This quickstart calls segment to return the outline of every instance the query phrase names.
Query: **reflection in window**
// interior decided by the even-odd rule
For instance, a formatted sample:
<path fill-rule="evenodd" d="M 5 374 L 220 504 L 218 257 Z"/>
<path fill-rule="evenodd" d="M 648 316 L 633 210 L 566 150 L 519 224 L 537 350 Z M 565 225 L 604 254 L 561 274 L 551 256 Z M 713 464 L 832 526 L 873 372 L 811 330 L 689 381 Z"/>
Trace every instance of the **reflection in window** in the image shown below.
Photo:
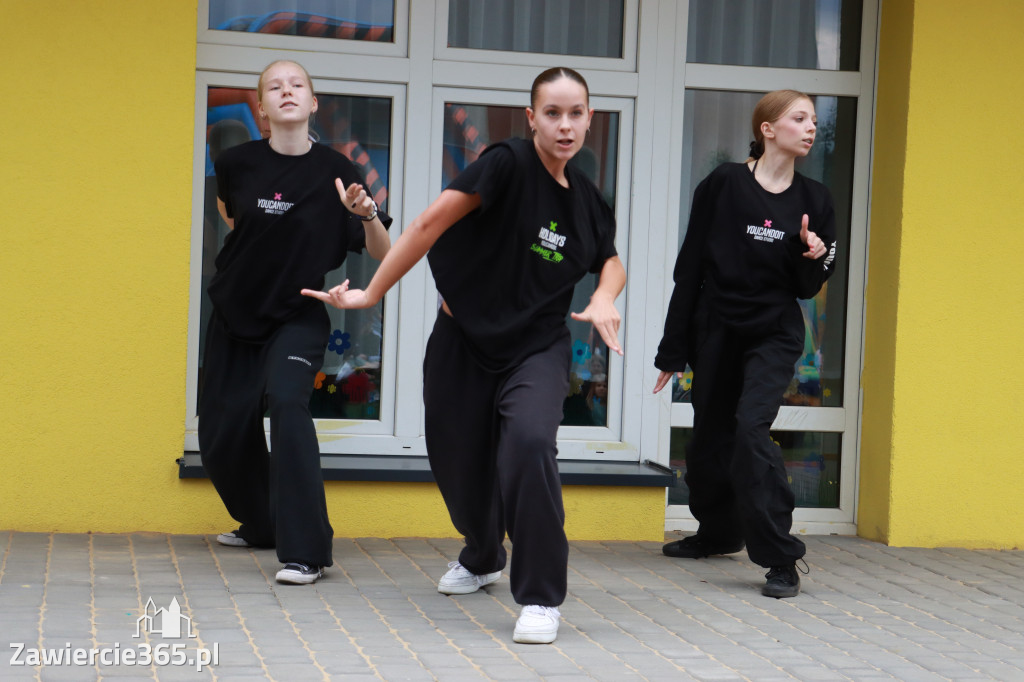
<path fill-rule="evenodd" d="M 839 475 L 841 455 L 841 434 L 824 432 L 772 431 L 771 436 L 781 448 L 790 485 L 795 495 L 797 507 L 812 508 L 837 508 L 839 504 Z M 692 436 L 692 429 L 672 428 L 670 443 L 670 466 L 678 478 L 677 485 L 669 489 L 669 504 L 687 505 L 689 494 L 685 479 L 686 468 L 685 453 Z"/>
<path fill-rule="evenodd" d="M 767 67 L 854 71 L 859 69 L 859 58 L 862 0 L 690 0 L 687 45 L 687 62 Z"/>
<path fill-rule="evenodd" d="M 448 47 L 615 58 L 622 58 L 624 0 L 450 0 L 448 18 Z"/>
<path fill-rule="evenodd" d="M 210 0 L 208 28 L 215 30 L 379 42 L 393 42 L 394 0 Z"/>
<path fill-rule="evenodd" d="M 797 171 L 828 186 L 834 201 L 839 249 L 837 270 L 815 298 L 800 301 L 805 323 L 805 347 L 784 400 L 785 405 L 814 406 L 842 406 L 847 288 L 852 198 L 852 182 L 856 119 L 856 99 L 851 97 L 814 96 L 814 101 L 818 122 L 816 141 L 808 156 L 795 162 Z M 746 160 L 752 135 L 750 117 L 755 105 L 764 93 L 687 90 L 685 97 L 684 130 L 684 161 L 682 181 L 679 244 L 683 243 L 693 191 L 702 179 L 721 163 Z M 673 400 L 688 402 L 689 379 L 693 375 L 688 373 L 682 382 L 674 380 Z"/>
<path fill-rule="evenodd" d="M 447 186 L 464 168 L 478 158 L 488 144 L 511 137 L 528 137 L 529 131 L 523 107 L 492 106 L 450 103 L 445 106 L 442 170 L 443 186 Z M 567 324 L 572 335 L 572 364 L 570 370 L 570 393 L 564 404 L 564 425 L 589 426 L 607 426 L 608 349 L 590 324 L 575 321 L 567 317 Z M 580 168 L 599 188 L 606 201 L 614 208 L 619 118 L 618 113 L 595 111 L 589 133 L 582 149 L 570 162 Z M 576 286 L 570 311 L 580 312 L 585 308 L 597 285 L 598 275 L 587 274 Z"/>
<path fill-rule="evenodd" d="M 370 309 L 342 311 L 327 306 L 332 328 L 323 367 L 317 376 L 310 406 L 314 418 L 378 419 L 380 412 L 380 374 L 383 332 L 382 326 L 383 302 Z M 310 126 L 321 144 L 328 145 L 351 159 L 364 177 L 368 189 L 382 209 L 387 210 L 391 108 L 391 99 L 318 94 L 319 107 Z M 258 124 L 256 91 L 251 89 L 208 88 L 206 178 L 205 182 L 199 374 L 199 388 L 201 392 L 205 332 L 212 309 L 206 290 L 215 271 L 215 259 L 229 230 L 218 215 L 213 161 L 221 151 L 235 145 L 269 135 Z M 366 253 L 358 254 L 349 252 L 341 268 L 327 275 L 326 288 L 350 278 L 355 282 L 368 282 L 379 264 Z"/>

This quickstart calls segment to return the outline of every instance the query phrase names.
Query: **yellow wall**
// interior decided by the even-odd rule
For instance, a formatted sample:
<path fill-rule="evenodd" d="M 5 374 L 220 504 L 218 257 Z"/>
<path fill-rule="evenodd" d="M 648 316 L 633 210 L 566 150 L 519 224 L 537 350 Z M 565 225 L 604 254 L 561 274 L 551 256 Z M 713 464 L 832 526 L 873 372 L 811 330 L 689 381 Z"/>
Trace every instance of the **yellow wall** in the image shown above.
<path fill-rule="evenodd" d="M 1019 378 L 1024 372 L 1024 281 L 1019 270 L 1024 249 L 1024 203 L 1019 157 L 1024 144 L 1024 94 L 1018 73 L 1024 61 L 1024 3 L 1014 0 L 963 3 L 959 0 L 883 1 L 870 240 L 859 533 L 897 545 L 1011 548 L 1024 545 L 1024 446 L 1017 430 L 1021 419 Z"/>
<path fill-rule="evenodd" d="M 0 275 L 2 338 L 0 345 L 0 398 L 4 424 L 0 431 L 0 528 L 26 531 L 113 532 L 140 530 L 210 534 L 233 526 L 208 481 L 178 480 L 175 460 L 183 451 L 195 81 L 196 2 L 139 2 L 135 0 L 79 0 L 53 4 L 5 3 L 0 37 L 9 83 L 2 115 L 0 184 L 4 189 Z M 328 483 L 330 513 L 339 536 L 454 535 L 434 484 Z M 568 487 L 565 494 L 568 533 L 577 539 L 663 538 L 663 489 Z"/>
<path fill-rule="evenodd" d="M 5 2 L 0 37 L 6 69 L 19 85 L 5 96 L 0 184 L 5 188 L 2 319 L 0 390 L 5 426 L 0 431 L 0 446 L 5 466 L 0 481 L 0 525 L 21 530 L 109 530 L 136 520 L 140 529 L 166 524 L 201 497 L 174 484 L 173 456 L 182 449 L 190 219 L 196 13 L 194 3 L 156 3 L 127 0 L 92 0 L 49 4 Z"/>

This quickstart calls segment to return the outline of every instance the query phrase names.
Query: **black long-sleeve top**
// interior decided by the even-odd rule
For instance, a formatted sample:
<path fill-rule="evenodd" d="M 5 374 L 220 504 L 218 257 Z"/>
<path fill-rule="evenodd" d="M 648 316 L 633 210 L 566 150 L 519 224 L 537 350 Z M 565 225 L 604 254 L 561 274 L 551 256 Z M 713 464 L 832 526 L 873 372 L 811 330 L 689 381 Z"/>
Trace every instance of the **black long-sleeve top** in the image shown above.
<path fill-rule="evenodd" d="M 690 359 L 689 328 L 698 297 L 708 295 L 710 308 L 722 323 L 744 334 L 759 335 L 772 329 L 787 306 L 796 305 L 796 299 L 814 297 L 836 267 L 836 229 L 832 197 L 825 186 L 796 172 L 792 183 L 783 193 L 770 193 L 759 184 L 745 163 L 724 163 L 716 169 L 695 189 L 687 232 L 674 269 L 674 290 L 669 304 L 663 337 L 654 364 L 663 371 L 682 371 Z M 826 244 L 826 255 L 814 260 L 802 256 L 808 250 L 800 239 L 802 214 L 809 215 L 809 228 Z"/>

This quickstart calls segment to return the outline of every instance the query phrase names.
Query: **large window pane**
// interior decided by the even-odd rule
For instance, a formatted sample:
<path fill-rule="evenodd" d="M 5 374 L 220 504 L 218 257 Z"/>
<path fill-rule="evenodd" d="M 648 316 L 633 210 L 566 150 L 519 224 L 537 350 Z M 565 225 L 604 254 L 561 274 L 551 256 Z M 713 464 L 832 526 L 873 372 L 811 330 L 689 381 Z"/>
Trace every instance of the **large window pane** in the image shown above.
<path fill-rule="evenodd" d="M 450 0 L 448 20 L 448 47 L 617 58 L 622 58 L 624 5 L 623 0 Z"/>
<path fill-rule="evenodd" d="M 447 185 L 492 142 L 512 137 L 529 137 L 529 131 L 523 107 L 511 107 L 448 103 L 445 107 L 443 166 L 443 185 Z M 570 370 L 570 393 L 564 404 L 564 425 L 607 426 L 608 349 L 590 324 L 575 321 L 567 317 L 567 323 L 572 335 L 573 363 Z M 583 170 L 599 188 L 610 206 L 615 207 L 619 113 L 595 111 L 584 147 L 571 162 Z M 571 311 L 583 311 L 598 283 L 598 275 L 587 275 L 575 288 Z"/>
<path fill-rule="evenodd" d="M 771 436 L 781 447 L 789 481 L 795 495 L 797 507 L 836 508 L 839 504 L 839 477 L 841 453 L 841 433 L 786 431 L 772 431 Z M 670 444 L 670 466 L 678 478 L 677 486 L 669 489 L 669 504 L 686 505 L 689 501 L 689 492 L 685 480 L 685 453 L 692 436 L 692 429 L 672 428 Z"/>
<path fill-rule="evenodd" d="M 793 380 L 784 398 L 784 404 L 803 406 L 842 406 L 847 293 L 856 115 L 856 98 L 813 96 L 818 120 L 817 138 L 810 154 L 796 163 L 798 172 L 827 185 L 834 199 L 838 245 L 838 268 L 816 297 L 800 301 L 805 323 L 805 350 L 795 369 Z M 679 245 L 685 234 L 693 191 L 702 179 L 722 162 L 746 160 L 752 135 L 750 117 L 754 107 L 764 93 L 688 90 L 685 97 L 684 130 L 684 162 L 680 214 Z M 688 375 L 682 384 L 676 379 L 673 400 L 688 401 Z"/>
<path fill-rule="evenodd" d="M 314 417 L 329 418 L 377 419 L 380 415 L 383 302 L 370 309 L 342 311 L 328 306 L 332 330 L 323 367 L 317 377 L 310 407 Z M 391 99 L 318 94 L 319 107 L 311 128 L 320 141 L 349 157 L 361 171 L 374 198 L 383 209 L 387 210 L 391 128 Z M 204 221 L 199 388 L 201 392 L 204 338 L 212 308 L 206 290 L 215 271 L 214 260 L 229 230 L 218 215 L 213 161 L 223 149 L 269 134 L 259 128 L 255 89 L 208 88 L 206 183 L 204 206 Z M 350 277 L 354 282 L 368 282 L 379 264 L 365 252 L 361 254 L 349 253 L 342 267 L 328 275 L 326 286 L 330 287 Z"/>
<path fill-rule="evenodd" d="M 691 0 L 689 6 L 687 62 L 751 66 L 852 71 L 858 70 L 862 5 L 861 0 Z"/>
<path fill-rule="evenodd" d="M 210 0 L 208 29 L 218 30 L 378 42 L 393 42 L 394 0 Z"/>

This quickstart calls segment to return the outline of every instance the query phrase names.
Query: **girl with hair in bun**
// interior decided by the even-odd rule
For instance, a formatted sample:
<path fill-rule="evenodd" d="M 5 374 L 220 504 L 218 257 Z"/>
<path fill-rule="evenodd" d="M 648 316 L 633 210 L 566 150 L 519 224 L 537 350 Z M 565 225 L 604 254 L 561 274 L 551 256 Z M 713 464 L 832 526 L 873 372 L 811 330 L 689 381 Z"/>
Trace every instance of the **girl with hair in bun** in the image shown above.
<path fill-rule="evenodd" d="M 534 81 L 526 116 L 533 133 L 532 140 L 512 139 L 490 145 L 478 159 L 467 167 L 403 233 L 364 290 L 349 290 L 347 281 L 327 292 L 305 292 L 340 308 L 370 307 L 426 254 L 442 301 L 424 359 L 425 440 L 431 468 L 456 529 L 465 536 L 465 547 L 438 583 L 439 593 L 470 594 L 499 579 L 507 558 L 503 542 L 507 532 L 513 546 L 510 577 L 513 597 L 522 607 L 512 638 L 519 643 L 550 643 L 556 639 L 567 583 L 568 551 L 555 439 L 563 414 L 571 357 L 570 333 L 565 323 L 575 285 L 588 273 L 599 273 L 599 283 L 587 307 L 572 319 L 591 322 L 611 350 L 622 353 L 617 338 L 620 320 L 614 301 L 625 285 L 625 272 L 614 247 L 615 221 L 611 210 L 584 172 L 567 163 L 582 147 L 593 114 L 585 79 L 570 68 L 555 68 L 542 72 Z"/>
<path fill-rule="evenodd" d="M 795 160 L 808 154 L 815 140 L 816 118 L 813 102 L 805 93 L 782 89 L 766 94 L 753 109 L 751 155 L 745 163 L 723 163 L 698 185 L 694 193 L 687 232 L 674 269 L 674 288 L 654 366 L 660 370 L 653 392 L 657 393 L 688 364 L 693 368 L 692 395 L 694 422 L 692 439 L 686 452 L 686 477 L 690 510 L 699 523 L 697 534 L 664 545 L 663 552 L 670 557 L 695 558 L 738 552 L 746 546 L 750 560 L 768 570 L 762 594 L 776 598 L 797 596 L 800 582 L 796 564 L 805 554 L 805 544 L 790 533 L 795 503 L 780 448 L 769 434 L 804 344 L 804 325 L 798 300 L 814 297 L 835 269 L 836 246 L 833 201 L 825 186 L 795 171 Z"/>
<path fill-rule="evenodd" d="M 326 308 L 299 293 L 306 287 L 323 287 L 326 273 L 339 267 L 349 251 L 360 252 L 364 247 L 373 258 L 382 259 L 391 246 L 386 230 L 391 221 L 368 196 L 357 168 L 344 155 L 310 140 L 309 119 L 318 107 L 309 75 L 303 67 L 292 61 L 275 61 L 262 72 L 258 84 L 259 116 L 269 125 L 270 137 L 227 148 L 215 160 L 219 212 L 231 230 L 216 260 L 217 270 L 208 289 L 214 310 L 207 332 L 202 389 L 199 404 L 199 439 L 203 466 L 239 528 L 216 537 L 222 545 L 274 547 L 283 566 L 275 578 L 281 583 L 306 584 L 315 582 L 332 563 L 333 530 L 328 519 L 318 443 L 309 407 L 316 374 L 322 366 L 330 328 Z M 265 411 L 270 417 L 270 455 L 267 449 L 263 423 Z"/>

